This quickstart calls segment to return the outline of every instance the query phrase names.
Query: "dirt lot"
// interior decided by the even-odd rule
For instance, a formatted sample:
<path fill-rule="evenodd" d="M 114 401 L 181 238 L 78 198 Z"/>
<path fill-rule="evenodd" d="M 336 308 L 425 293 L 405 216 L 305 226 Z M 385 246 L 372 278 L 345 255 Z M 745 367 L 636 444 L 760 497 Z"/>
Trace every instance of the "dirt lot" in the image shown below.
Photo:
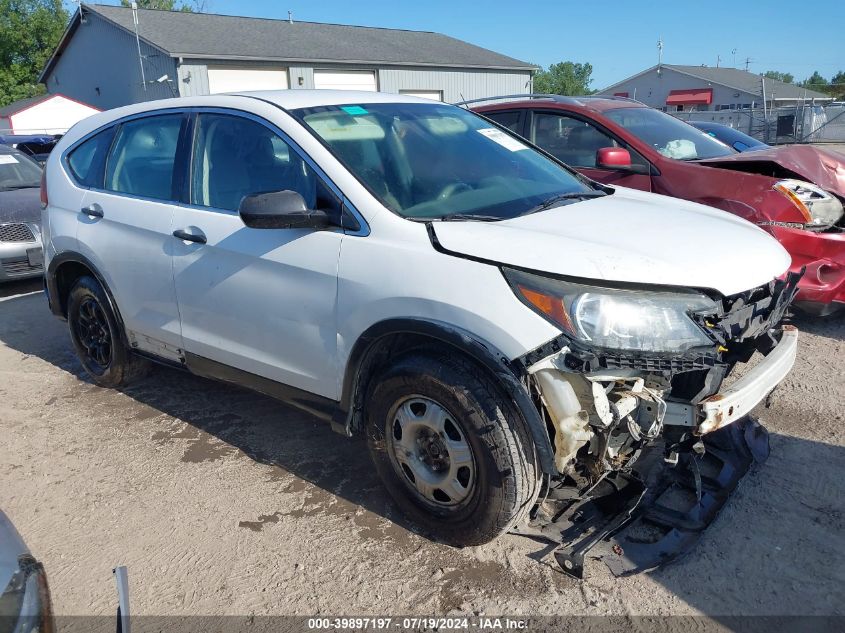
<path fill-rule="evenodd" d="M 588 562 L 586 582 L 579 583 L 559 573 L 549 560 L 535 561 L 541 546 L 513 535 L 481 548 L 455 550 L 420 537 L 396 514 L 369 465 L 363 443 L 338 436 L 322 423 L 266 397 L 163 369 L 122 393 L 100 389 L 86 380 L 72 352 L 65 324 L 50 316 L 42 293 L 13 295 L 38 288 L 31 284 L 0 290 L 7 296 L 0 300 L 0 503 L 47 569 L 58 614 L 114 614 L 115 596 L 110 568 L 119 563 L 130 567 L 133 614 L 445 614 L 449 612 L 511 614 L 789 614 L 845 614 L 845 524 L 845 431 L 845 319 L 796 321 L 804 333 L 797 367 L 776 394 L 772 408 L 758 412 L 772 433 L 772 457 L 750 475 L 692 554 L 680 562 L 649 574 L 615 580 L 601 562 Z"/>

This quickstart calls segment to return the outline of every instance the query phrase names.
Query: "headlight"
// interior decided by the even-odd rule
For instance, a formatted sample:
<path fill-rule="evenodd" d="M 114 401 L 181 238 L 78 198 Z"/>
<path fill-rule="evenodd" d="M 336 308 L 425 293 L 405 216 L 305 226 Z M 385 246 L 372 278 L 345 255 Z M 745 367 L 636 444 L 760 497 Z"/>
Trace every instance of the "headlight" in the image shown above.
<path fill-rule="evenodd" d="M 505 275 L 518 297 L 529 307 L 553 323 L 575 339 L 597 347 L 615 350 L 650 352 L 681 352 L 697 347 L 713 347 L 714 343 L 688 315 L 693 312 L 712 313 L 716 311 L 716 305 L 710 298 L 695 292 L 616 289 L 572 283 L 505 268 Z"/>
<path fill-rule="evenodd" d="M 813 228 L 824 229 L 833 226 L 843 216 L 843 206 L 840 200 L 831 194 L 810 183 L 797 180 L 788 179 L 782 180 L 775 184 L 774 188 L 792 201 L 805 218 L 807 228 Z"/>

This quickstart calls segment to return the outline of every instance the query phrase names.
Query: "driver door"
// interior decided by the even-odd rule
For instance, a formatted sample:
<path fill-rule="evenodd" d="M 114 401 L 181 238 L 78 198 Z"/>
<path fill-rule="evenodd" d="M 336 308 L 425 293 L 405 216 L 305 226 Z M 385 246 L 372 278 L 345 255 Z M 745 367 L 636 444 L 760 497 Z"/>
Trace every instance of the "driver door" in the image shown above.
<path fill-rule="evenodd" d="M 648 167 L 647 161 L 632 149 L 619 142 L 586 120 L 553 112 L 533 112 L 530 127 L 530 140 L 560 160 L 592 179 L 605 184 L 623 186 L 650 192 L 652 188 L 651 177 L 647 174 L 633 173 L 628 170 L 618 170 L 596 167 L 596 155 L 598 150 L 607 147 L 625 147 L 631 155 L 632 165 L 643 167 Z"/>
<path fill-rule="evenodd" d="M 173 220 L 173 271 L 184 348 L 190 364 L 211 361 L 337 400 L 336 323 L 337 267 L 343 233 L 341 229 L 257 229 L 245 227 L 237 212 L 241 198 L 252 193 L 286 190 L 299 191 L 309 208 L 340 212 L 340 202 L 305 160 L 270 126 L 253 118 L 232 113 L 199 112 L 195 120 L 189 205 L 177 206 Z"/>

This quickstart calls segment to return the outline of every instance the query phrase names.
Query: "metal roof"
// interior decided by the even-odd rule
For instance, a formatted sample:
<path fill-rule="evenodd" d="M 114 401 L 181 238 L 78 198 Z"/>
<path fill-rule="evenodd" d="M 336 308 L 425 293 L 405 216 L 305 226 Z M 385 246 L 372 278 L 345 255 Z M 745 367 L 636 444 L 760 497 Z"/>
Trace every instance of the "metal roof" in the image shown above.
<path fill-rule="evenodd" d="M 320 23 L 159 10 L 139 10 L 139 32 L 142 39 L 174 57 L 201 58 L 227 60 L 259 60 L 383 64 L 495 69 L 534 70 L 537 66 L 438 33 Z M 117 6 L 83 4 L 81 11 L 96 14 L 134 34 L 132 9 Z"/>

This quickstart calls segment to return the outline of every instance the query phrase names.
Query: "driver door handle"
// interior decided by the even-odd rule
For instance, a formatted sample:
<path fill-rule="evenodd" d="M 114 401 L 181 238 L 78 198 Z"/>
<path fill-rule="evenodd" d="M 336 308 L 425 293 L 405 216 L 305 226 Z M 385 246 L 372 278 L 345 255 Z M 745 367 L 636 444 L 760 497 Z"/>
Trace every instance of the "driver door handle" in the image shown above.
<path fill-rule="evenodd" d="M 80 211 L 81 214 L 86 215 L 90 217 L 103 218 L 104 214 L 101 206 L 97 203 L 93 203 L 83 208 Z"/>
<path fill-rule="evenodd" d="M 177 238 L 181 240 L 188 241 L 201 244 L 205 244 L 207 240 L 206 236 L 202 232 L 192 233 L 187 231 L 183 229 L 178 229 L 173 231 L 172 235 Z"/>

